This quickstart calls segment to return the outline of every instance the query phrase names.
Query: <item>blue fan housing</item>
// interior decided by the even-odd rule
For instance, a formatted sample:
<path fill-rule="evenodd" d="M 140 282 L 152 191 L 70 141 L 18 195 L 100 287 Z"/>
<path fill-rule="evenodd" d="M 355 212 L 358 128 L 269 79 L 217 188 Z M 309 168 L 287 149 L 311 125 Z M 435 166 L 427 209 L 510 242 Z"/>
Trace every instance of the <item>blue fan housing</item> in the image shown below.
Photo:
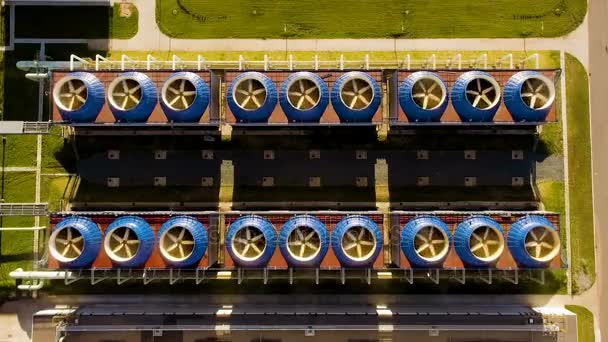
<path fill-rule="evenodd" d="M 265 267 L 272 257 L 276 249 L 277 235 L 274 227 L 271 222 L 261 216 L 253 215 L 241 217 L 233 222 L 229 227 L 225 243 L 227 251 L 236 265 L 242 267 L 247 267 L 258 268 Z M 266 241 L 266 246 L 261 255 L 252 260 L 250 259 L 246 260 L 241 258 L 233 248 L 233 241 L 237 232 L 247 227 L 253 227 L 261 231 Z"/>
<path fill-rule="evenodd" d="M 405 81 L 401 85 L 399 89 L 399 103 L 409 121 L 416 122 L 439 122 L 448 105 L 449 99 L 448 87 L 444 80 L 442 79 L 435 73 L 424 71 L 420 71 L 414 73 L 407 77 Z M 415 83 L 424 79 L 431 79 L 438 82 L 438 84 L 442 85 L 444 96 L 443 100 L 433 108 L 425 109 L 418 105 L 413 97 Z"/>
<path fill-rule="evenodd" d="M 161 248 L 161 254 L 163 258 L 169 265 L 180 268 L 185 267 L 195 266 L 205 254 L 208 244 L 208 236 L 207 231 L 204 225 L 193 217 L 187 216 L 175 216 L 166 221 L 161 227 L 158 236 L 159 247 L 164 234 L 171 229 L 180 227 L 186 229 L 192 236 L 194 243 L 193 249 L 190 255 L 186 258 L 182 260 L 176 260 L 166 255 Z"/>
<path fill-rule="evenodd" d="M 479 78 L 489 80 L 496 82 L 490 74 L 480 71 L 470 71 L 462 74 L 455 82 L 452 89 L 452 104 L 463 122 L 491 122 L 493 119 L 500 105 L 500 99 L 493 106 L 483 109 L 474 107 L 471 102 L 467 99 L 467 86 L 472 82 Z"/>
<path fill-rule="evenodd" d="M 366 216 L 360 215 L 353 215 L 345 218 L 338 223 L 332 232 L 331 237 L 331 242 L 332 248 L 341 265 L 346 268 L 364 268 L 371 267 L 381 252 L 383 244 L 383 236 L 380 228 L 373 220 Z M 347 255 L 342 246 L 342 241 L 345 235 L 350 229 L 355 227 L 362 227 L 368 230 L 373 236 L 375 240 L 375 246 L 373 250 L 365 260 L 354 259 Z"/>
<path fill-rule="evenodd" d="M 90 123 L 95 121 L 105 102 L 105 90 L 103 85 L 95 75 L 85 72 L 74 72 L 69 74 L 57 82 L 54 86 L 54 101 L 64 121 L 78 123 Z M 86 93 L 87 95 L 85 103 L 79 108 L 75 110 L 70 110 L 62 105 L 58 97 L 61 86 L 74 79 L 83 82 L 86 89 Z"/>
<path fill-rule="evenodd" d="M 139 72 L 126 72 L 119 75 L 110 85 L 108 95 L 109 106 L 115 118 L 118 122 L 135 123 L 141 123 L 146 122 L 157 105 L 158 99 L 158 92 L 154 83 L 146 74 Z M 113 104 L 112 96 L 111 92 L 114 84 L 116 84 L 114 88 L 118 92 L 124 92 L 120 81 L 122 79 L 129 79 L 134 80 L 140 84 L 141 98 L 139 103 L 130 109 L 123 110 Z"/>
<path fill-rule="evenodd" d="M 190 72 L 179 72 L 172 74 L 165 82 L 161 94 L 161 99 L 160 104 L 165 114 L 170 121 L 178 123 L 191 122 L 199 122 L 206 110 L 209 103 L 210 90 L 206 82 L 197 74 Z M 178 91 L 184 91 L 180 88 L 182 79 L 186 81 L 184 84 L 191 83 L 194 87 L 194 99 L 190 106 L 184 109 L 178 109 L 173 107 L 167 99 L 166 95 L 172 95 L 172 94 L 168 87 L 174 83 L 173 89 L 177 88 Z"/>
<path fill-rule="evenodd" d="M 493 260 L 485 260 L 474 255 L 471 249 L 470 240 L 473 232 L 480 227 L 489 227 L 497 232 L 499 232 L 501 237 L 504 236 L 504 232 L 500 224 L 490 217 L 484 216 L 473 216 L 462 221 L 458 226 L 454 234 L 454 243 L 456 252 L 466 266 L 482 268 L 490 266 L 496 263 L 498 256 Z"/>
<path fill-rule="evenodd" d="M 532 257 L 526 249 L 526 237 L 531 230 L 535 228 L 542 227 L 557 232 L 556 227 L 548 220 L 544 217 L 536 215 L 530 215 L 521 218 L 511 225 L 507 239 L 507 244 L 512 255 L 519 265 L 528 268 L 541 268 L 548 267 L 551 261 L 551 260 L 542 261 Z M 557 239 L 556 243 L 559 244 L 559 234 L 555 234 Z"/>
<path fill-rule="evenodd" d="M 72 216 L 74 217 L 65 218 L 55 226 L 49 242 L 52 243 L 59 232 L 64 229 L 69 228 L 77 230 L 81 235 L 84 241 L 81 254 L 76 258 L 72 260 L 62 260 L 62 255 L 55 255 L 51 246 L 51 253 L 60 263 L 63 267 L 72 268 L 81 268 L 90 266 L 96 258 L 102 246 L 102 233 L 98 225 L 89 218 L 77 216 Z"/>
<path fill-rule="evenodd" d="M 513 75 L 505 85 L 504 94 L 504 101 L 507 108 L 516 122 L 544 122 L 554 102 L 554 96 L 555 92 L 553 84 L 549 79 L 540 73 L 535 71 L 522 71 Z M 545 83 L 545 87 L 550 87 L 551 93 L 553 95 L 545 105 L 539 108 L 534 109 L 528 106 L 522 99 L 522 94 L 524 91 L 528 92 L 529 90 L 524 89 L 525 82 L 531 79 L 537 79 Z"/>
<path fill-rule="evenodd" d="M 230 109 L 239 122 L 256 123 L 267 122 L 277 104 L 278 99 L 276 87 L 273 81 L 267 76 L 259 72 L 246 72 L 237 76 L 231 83 L 228 89 L 227 96 L 227 102 Z M 266 98 L 259 108 L 251 110 L 241 108 L 235 98 L 235 93 L 238 85 L 242 82 L 247 82 L 250 78 L 261 83 L 264 87 L 266 91 Z"/>
<path fill-rule="evenodd" d="M 313 73 L 304 71 L 291 74 L 282 84 L 280 90 L 279 102 L 283 111 L 288 118 L 290 122 L 318 122 L 324 113 L 329 103 L 329 90 L 326 83 L 318 76 Z M 296 83 L 301 80 L 311 81 L 317 86 L 319 93 L 319 98 L 317 103 L 312 108 L 306 109 L 297 109 L 297 103 L 292 105 L 288 96 L 289 88 L 290 86 L 295 84 L 298 92 L 300 91 Z"/>
<path fill-rule="evenodd" d="M 292 218 L 285 223 L 280 231 L 279 242 L 280 250 L 283 256 L 291 267 L 318 267 L 324 258 L 329 248 L 329 233 L 325 225 L 320 220 L 313 216 L 309 215 L 300 215 Z M 312 229 L 319 236 L 320 247 L 317 254 L 305 260 L 299 259 L 295 257 L 290 253 L 288 243 L 289 237 L 295 229 L 301 227 L 306 227 Z"/>
<path fill-rule="evenodd" d="M 377 111 L 381 103 L 381 99 L 382 95 L 380 87 L 376 81 L 371 76 L 366 73 L 358 71 L 352 71 L 344 74 L 337 79 L 332 88 L 331 97 L 331 102 L 334 109 L 342 122 L 370 122 Z M 368 106 L 362 109 L 352 109 L 343 102 L 341 95 L 342 88 L 349 82 L 357 79 L 363 80 L 369 84 L 373 93 L 373 97 Z"/>
<path fill-rule="evenodd" d="M 401 236 L 401 248 L 412 267 L 425 268 L 441 268 L 449 253 L 449 246 L 451 246 L 452 239 L 450 230 L 446 223 L 437 217 L 433 216 L 419 216 L 408 221 L 403 228 Z M 448 249 L 444 254 L 432 259 L 421 256 L 416 250 L 415 244 L 416 240 L 416 235 L 423 229 L 428 227 L 433 227 L 440 230 L 447 237 L 448 245 Z"/>
<path fill-rule="evenodd" d="M 155 242 L 155 238 L 153 229 L 143 218 L 135 216 L 123 216 L 113 221 L 106 230 L 105 235 L 104 244 L 106 248 L 106 252 L 109 256 L 108 250 L 109 242 L 111 238 L 111 232 L 117 229 L 124 227 L 130 228 L 140 242 L 139 247 L 134 255 L 127 260 L 115 260 L 111 258 L 114 265 L 125 268 L 134 268 L 142 266 L 152 254 Z"/>

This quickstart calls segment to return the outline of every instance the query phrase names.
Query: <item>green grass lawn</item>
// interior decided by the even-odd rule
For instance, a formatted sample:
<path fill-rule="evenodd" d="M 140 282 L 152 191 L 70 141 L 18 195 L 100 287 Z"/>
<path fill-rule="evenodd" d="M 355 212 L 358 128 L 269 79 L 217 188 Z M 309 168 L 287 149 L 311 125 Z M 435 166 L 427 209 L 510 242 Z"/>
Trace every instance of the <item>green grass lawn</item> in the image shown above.
<path fill-rule="evenodd" d="M 133 37 L 138 31 L 138 10 L 131 4 L 131 16 L 122 18 L 119 14 L 120 4 L 115 4 L 114 7 L 102 6 L 17 6 L 15 13 L 15 37 L 20 38 L 72 38 L 101 39 L 110 38 L 127 39 Z"/>
<path fill-rule="evenodd" d="M 201 1 L 197 0 L 156 0 L 156 11 L 157 21 L 162 31 L 167 35 L 178 38 L 363 38 L 390 37 L 416 38 L 465 37 L 529 37 L 534 36 L 551 37 L 563 35 L 575 29 L 582 21 L 586 13 L 586 0 L 541 0 L 532 2 L 525 0 L 496 0 L 490 1 L 456 0 L 447 1 L 435 0 L 313 0 L 305 1 L 271 0 L 262 1 L 244 0 Z"/>
<path fill-rule="evenodd" d="M 558 80 L 555 87 L 556 95 L 555 93 L 556 99 L 555 103 L 556 109 L 556 115 L 558 122 L 547 124 L 542 126 L 539 143 L 538 150 L 539 153 L 545 153 L 547 156 L 555 154 L 563 154 L 563 129 L 561 121 L 562 120 L 561 105 L 563 97 L 561 93 L 561 88 Z M 552 60 L 556 61 L 559 65 L 559 55 L 556 51 L 556 55 L 552 55 Z"/>
<path fill-rule="evenodd" d="M 33 232 L 11 231 L 4 231 L 1 233 L 2 241 L 0 248 L 1 253 L 0 262 L 0 303 L 3 295 L 7 294 L 14 285 L 14 281 L 8 277 L 8 273 L 13 270 L 20 267 L 25 269 L 31 268 L 32 260 Z M 33 202 L 35 189 L 35 172 L 20 173 L 11 172 L 5 174 L 4 192 L 6 202 Z M 33 217 L 0 217 L 2 227 L 31 227 L 34 223 Z"/>
<path fill-rule="evenodd" d="M 112 12 L 110 29 L 111 29 L 110 37 L 117 39 L 129 39 L 133 37 L 137 34 L 138 30 L 138 21 L 139 13 L 137 8 L 132 4 L 123 4 L 123 6 L 126 6 L 130 12 L 130 16 L 121 16 L 120 13 L 121 3 L 115 3 Z"/>
<path fill-rule="evenodd" d="M 36 136 L 30 135 L 24 136 L 10 135 L 6 137 L 6 142 L 5 146 L 0 145 L 0 163 L 4 159 L 4 167 L 34 167 L 36 164 Z"/>
<path fill-rule="evenodd" d="M 578 342 L 595 342 L 594 327 L 594 319 L 593 314 L 589 310 L 584 307 L 576 305 L 566 305 L 565 308 L 570 311 L 577 315 L 578 335 Z"/>
<path fill-rule="evenodd" d="M 570 54 L 566 54 L 566 64 L 568 132 L 568 153 L 570 205 L 571 227 L 571 243 L 573 282 L 573 291 L 581 292 L 589 288 L 595 280 L 595 256 L 592 193 L 592 179 L 589 104 L 588 79 L 587 72 L 582 64 Z"/>

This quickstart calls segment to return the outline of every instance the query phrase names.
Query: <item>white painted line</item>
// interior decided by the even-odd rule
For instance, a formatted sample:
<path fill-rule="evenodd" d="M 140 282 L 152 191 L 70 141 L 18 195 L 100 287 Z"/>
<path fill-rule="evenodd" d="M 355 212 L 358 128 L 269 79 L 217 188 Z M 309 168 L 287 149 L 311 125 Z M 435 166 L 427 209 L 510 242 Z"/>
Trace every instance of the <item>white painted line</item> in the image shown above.
<path fill-rule="evenodd" d="M 569 295 L 572 295 L 572 266 L 571 243 L 570 220 L 570 209 L 569 186 L 568 149 L 567 109 L 566 76 L 565 53 L 563 49 L 560 52 L 560 64 L 562 69 L 562 73 L 560 78 L 561 100 L 561 107 L 563 143 L 564 176 L 565 215 L 566 213 L 565 223 L 567 244 L 566 245 L 566 249 L 568 261 L 567 278 L 567 290 Z"/>
<path fill-rule="evenodd" d="M 0 166 L 0 171 L 5 172 L 33 172 L 37 170 L 36 167 L 7 167 L 1 168 Z"/>

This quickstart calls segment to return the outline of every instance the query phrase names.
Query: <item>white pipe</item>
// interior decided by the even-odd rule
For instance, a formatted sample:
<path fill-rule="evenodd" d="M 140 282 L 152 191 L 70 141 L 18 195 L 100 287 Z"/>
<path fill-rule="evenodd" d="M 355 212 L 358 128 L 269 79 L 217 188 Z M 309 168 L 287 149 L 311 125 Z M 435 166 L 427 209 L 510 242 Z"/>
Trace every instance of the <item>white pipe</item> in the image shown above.
<path fill-rule="evenodd" d="M 98 54 L 97 54 L 95 58 L 96 61 L 95 66 L 95 70 L 99 70 L 100 65 L 100 61 L 108 61 L 108 59 Z"/>
<path fill-rule="evenodd" d="M 30 285 L 21 284 L 23 285 L 18 285 L 17 288 L 18 290 L 27 291 L 35 291 L 43 289 L 44 283 L 43 281 L 40 281 L 36 284 Z"/>
<path fill-rule="evenodd" d="M 0 231 L 29 231 L 42 230 L 46 229 L 46 226 L 41 226 L 39 227 L 0 227 Z"/>
<path fill-rule="evenodd" d="M 9 273 L 9 276 L 14 279 L 44 279 L 55 280 L 60 279 L 71 278 L 75 276 L 74 272 L 68 271 L 25 271 L 21 268 L 19 268 Z"/>

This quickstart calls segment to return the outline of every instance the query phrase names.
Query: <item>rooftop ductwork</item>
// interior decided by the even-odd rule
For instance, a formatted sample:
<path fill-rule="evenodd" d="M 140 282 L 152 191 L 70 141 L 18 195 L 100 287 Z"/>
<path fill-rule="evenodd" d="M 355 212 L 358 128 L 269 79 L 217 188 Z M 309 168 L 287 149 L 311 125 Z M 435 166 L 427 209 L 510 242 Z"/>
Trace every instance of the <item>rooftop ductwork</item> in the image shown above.
<path fill-rule="evenodd" d="M 283 83 L 280 90 L 280 106 L 290 122 L 318 122 L 324 113 L 329 103 L 329 91 L 326 83 L 320 77 L 313 73 L 309 72 L 298 72 L 289 76 Z"/>
<path fill-rule="evenodd" d="M 161 90 L 161 106 L 169 121 L 178 123 L 189 122 L 199 122 L 206 110 L 209 103 L 210 92 L 209 87 L 205 81 L 197 74 L 190 72 L 178 72 L 171 75 L 165 82 Z"/>
<path fill-rule="evenodd" d="M 131 268 L 142 267 L 148 259 L 152 253 L 155 242 L 154 233 L 150 225 L 142 218 L 135 216 L 123 216 L 113 221 L 108 227 L 105 233 L 104 244 L 104 250 L 114 265 L 124 268 Z"/>
<path fill-rule="evenodd" d="M 507 240 L 509 248 L 514 258 L 522 267 L 533 268 L 537 268 L 548 267 L 552 260 L 559 255 L 561 248 L 559 233 L 553 224 L 544 217 L 536 215 L 530 215 L 519 219 L 510 228 Z"/>
<path fill-rule="evenodd" d="M 313 216 L 307 215 L 300 215 L 292 218 L 285 223 L 282 228 L 279 237 L 280 249 L 283 256 L 291 267 L 318 267 L 325 256 L 329 248 L 329 233 L 326 227 L 320 220 Z"/>
<path fill-rule="evenodd" d="M 115 118 L 118 122 L 139 123 L 146 122 L 157 105 L 158 99 L 158 95 L 155 84 L 152 81 L 146 74 L 138 72 L 127 72 L 120 75 L 112 81 L 108 87 L 108 100 L 110 108 Z"/>
<path fill-rule="evenodd" d="M 451 244 L 451 233 L 448 226 L 439 218 L 432 216 L 421 216 L 411 220 L 404 226 L 401 237 L 401 248 L 410 263 L 413 267 L 430 268 L 437 268 L 442 267 L 449 253 Z"/>
<path fill-rule="evenodd" d="M 274 227 L 271 222 L 264 218 L 256 215 L 242 217 L 233 222 L 230 226 L 226 238 L 226 249 L 236 265 L 243 267 L 265 267 L 276 250 L 276 232 Z"/>
<path fill-rule="evenodd" d="M 448 88 L 444 81 L 435 73 L 423 71 L 419 71 L 409 75 L 399 88 L 399 102 L 403 110 L 409 121 L 414 122 L 439 122 L 448 105 Z"/>
<path fill-rule="evenodd" d="M 163 258 L 170 266 L 179 267 L 188 267 L 195 266 L 206 253 L 208 242 L 208 235 L 205 226 L 194 218 L 187 216 L 177 216 L 171 218 L 162 225 L 158 234 L 158 243 L 161 254 Z"/>
<path fill-rule="evenodd" d="M 338 223 L 334 229 L 331 236 L 331 242 L 333 251 L 343 267 L 348 268 L 371 267 L 379 255 L 382 248 L 383 242 L 382 232 L 377 224 L 367 216 L 359 215 L 353 215 L 345 218 Z"/>
<path fill-rule="evenodd" d="M 230 109 L 239 122 L 254 122 L 252 123 L 266 122 L 272 113 L 277 103 L 277 91 L 275 85 L 271 79 L 262 73 L 256 72 L 246 72 L 237 76 L 231 83 L 228 89 L 227 102 Z"/>
<path fill-rule="evenodd" d="M 493 76 L 485 72 L 479 71 L 470 71 L 464 73 L 456 80 L 452 89 L 452 104 L 463 122 L 491 122 L 493 119 L 500 105 L 501 96 L 501 92 L 499 84 Z"/>
<path fill-rule="evenodd" d="M 503 229 L 496 221 L 489 217 L 483 216 L 475 216 L 467 219 L 459 224 L 454 235 L 454 242 L 456 251 L 466 266 L 471 267 L 486 267 L 495 265 L 498 260 L 502 255 L 505 246 Z"/>
<path fill-rule="evenodd" d="M 511 77 L 505 86 L 504 95 L 504 101 L 515 122 L 541 122 L 545 120 L 554 103 L 555 97 L 555 87 L 552 81 L 541 73 L 536 71 L 523 71 L 517 73 Z"/>
<path fill-rule="evenodd" d="M 352 71 L 344 74 L 336 80 L 332 88 L 331 97 L 332 106 L 340 118 L 341 122 L 370 122 L 380 106 L 381 102 L 382 93 L 379 85 L 371 76 L 366 73 L 358 71 Z"/>
<path fill-rule="evenodd" d="M 75 123 L 89 123 L 94 122 L 105 103 L 105 91 L 103 85 L 95 75 L 85 72 L 73 72 L 62 78 L 53 85 L 53 99 L 55 104 L 58 108 L 63 120 Z"/>
<path fill-rule="evenodd" d="M 49 238 L 49 250 L 52 257 L 60 263 L 63 267 L 72 268 L 80 268 L 90 266 L 97 257 L 102 245 L 102 234 L 98 225 L 88 218 L 75 216 L 64 219 L 55 226 Z"/>

